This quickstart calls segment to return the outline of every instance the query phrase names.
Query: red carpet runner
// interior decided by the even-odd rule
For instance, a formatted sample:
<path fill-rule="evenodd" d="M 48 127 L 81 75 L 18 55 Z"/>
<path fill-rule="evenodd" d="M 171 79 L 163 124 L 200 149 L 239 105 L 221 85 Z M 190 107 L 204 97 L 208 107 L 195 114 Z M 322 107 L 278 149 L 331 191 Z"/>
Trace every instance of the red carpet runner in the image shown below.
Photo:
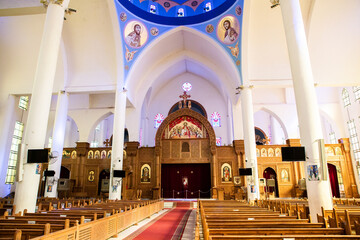
<path fill-rule="evenodd" d="M 190 202 L 177 202 L 177 207 L 171 210 L 163 216 L 154 222 L 151 222 L 150 225 L 145 228 L 142 232 L 139 229 L 140 233 L 136 232 L 125 239 L 128 240 L 132 239 L 133 240 L 160 240 L 181 239 L 187 220 L 191 212 L 190 207 Z"/>

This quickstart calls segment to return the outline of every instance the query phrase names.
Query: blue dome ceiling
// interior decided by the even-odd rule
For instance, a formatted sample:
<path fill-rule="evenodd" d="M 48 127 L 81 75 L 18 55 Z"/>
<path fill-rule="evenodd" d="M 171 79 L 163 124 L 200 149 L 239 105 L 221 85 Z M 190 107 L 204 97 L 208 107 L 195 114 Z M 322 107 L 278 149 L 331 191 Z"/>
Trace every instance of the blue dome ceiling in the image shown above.
<path fill-rule="evenodd" d="M 186 25 L 200 23 L 214 18 L 220 15 L 230 8 L 237 0 L 118 0 L 120 4 L 124 6 L 128 10 L 135 15 L 145 20 L 155 23 L 166 25 Z"/>

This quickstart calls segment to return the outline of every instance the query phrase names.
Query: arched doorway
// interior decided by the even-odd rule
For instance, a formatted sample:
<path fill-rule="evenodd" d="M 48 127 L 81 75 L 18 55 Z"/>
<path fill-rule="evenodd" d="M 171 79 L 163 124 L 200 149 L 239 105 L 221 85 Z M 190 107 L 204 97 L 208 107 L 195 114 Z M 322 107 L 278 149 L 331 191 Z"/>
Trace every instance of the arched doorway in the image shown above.
<path fill-rule="evenodd" d="M 60 178 L 66 179 L 70 179 L 70 170 L 67 168 L 63 166 L 61 166 L 60 174 Z"/>
<path fill-rule="evenodd" d="M 339 198 L 340 197 L 340 193 L 338 180 L 337 169 L 335 165 L 329 163 L 327 164 L 328 168 L 330 184 L 332 192 L 332 196 L 335 197 Z"/>
<path fill-rule="evenodd" d="M 274 194 L 274 197 L 279 197 L 278 187 L 277 176 L 277 175 L 274 169 L 270 167 L 269 167 L 265 169 L 263 173 L 263 176 L 266 180 L 266 187 L 265 191 L 271 195 Z"/>
<path fill-rule="evenodd" d="M 110 171 L 109 169 L 105 169 L 101 171 L 99 175 L 98 193 L 98 195 L 100 195 L 105 194 L 109 192 L 110 176 Z"/>

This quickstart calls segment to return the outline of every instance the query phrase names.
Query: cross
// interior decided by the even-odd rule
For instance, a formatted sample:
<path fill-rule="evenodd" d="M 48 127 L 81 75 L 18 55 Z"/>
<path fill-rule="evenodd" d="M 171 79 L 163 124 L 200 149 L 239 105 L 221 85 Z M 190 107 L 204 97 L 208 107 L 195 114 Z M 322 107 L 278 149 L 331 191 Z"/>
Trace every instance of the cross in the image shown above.
<path fill-rule="evenodd" d="M 109 139 L 107 139 L 103 142 L 107 148 L 108 146 L 109 148 L 111 141 L 110 143 Z"/>
<path fill-rule="evenodd" d="M 179 96 L 179 98 L 182 98 L 184 102 L 184 106 L 185 106 L 187 98 L 190 98 L 191 96 L 192 95 L 187 95 L 187 93 L 188 92 L 184 91 L 184 94 Z"/>

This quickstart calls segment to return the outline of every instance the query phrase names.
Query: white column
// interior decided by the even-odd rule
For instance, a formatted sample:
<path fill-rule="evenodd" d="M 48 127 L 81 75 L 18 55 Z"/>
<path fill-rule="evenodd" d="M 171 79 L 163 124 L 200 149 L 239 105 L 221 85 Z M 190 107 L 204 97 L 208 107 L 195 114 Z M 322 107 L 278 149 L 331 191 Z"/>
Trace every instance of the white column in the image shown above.
<path fill-rule="evenodd" d="M 244 143 L 245 147 L 246 165 L 247 168 L 252 168 L 252 176 L 247 177 L 247 182 L 248 202 L 253 201 L 256 199 L 260 199 L 258 181 L 258 170 L 256 152 L 255 132 L 254 123 L 254 118 L 252 96 L 252 91 L 250 86 L 244 86 L 241 91 L 241 101 L 243 121 Z"/>
<path fill-rule="evenodd" d="M 116 94 L 114 116 L 113 138 L 112 147 L 112 155 L 111 164 L 109 194 L 109 199 L 121 199 L 122 179 L 120 182 L 120 178 L 113 178 L 113 170 L 123 170 L 123 160 L 124 138 L 125 121 L 126 101 L 126 90 L 117 90 Z"/>
<path fill-rule="evenodd" d="M 9 95 L 7 99 L 0 106 L 0 127 L 1 131 L 0 138 L 0 170 L 1 168 L 0 176 L 0 180 L 2 184 L 0 184 L 0 196 L 3 197 L 9 194 L 11 186 L 4 184 L 5 182 L 7 172 L 9 156 L 12 140 L 12 135 L 13 137 L 15 123 L 14 122 L 15 111 L 16 105 L 15 96 Z"/>
<path fill-rule="evenodd" d="M 281 0 L 280 3 L 289 54 L 291 68 L 298 116 L 299 119 L 301 142 L 305 147 L 307 159 L 305 166 L 306 177 L 307 181 L 307 193 L 309 201 L 310 212 L 312 219 L 317 219 L 315 214 L 321 214 L 321 207 L 328 210 L 333 208 L 330 185 L 328 180 L 312 181 L 308 181 L 307 169 L 309 165 L 316 165 L 320 168 L 320 157 L 317 139 L 323 139 L 320 117 L 314 84 L 306 36 L 300 8 L 299 0 Z M 325 163 L 326 172 L 327 174 L 327 167 Z M 321 169 L 318 170 L 320 174 Z"/>
<path fill-rule="evenodd" d="M 48 6 L 45 22 L 43 35 L 39 53 L 38 61 L 34 81 L 31 100 L 27 122 L 25 127 L 24 142 L 28 149 L 44 149 L 46 134 L 46 128 L 49 114 L 53 85 L 59 49 L 63 24 L 64 12 L 68 5 L 69 0 L 64 0 L 62 5 L 50 3 Z M 40 175 L 36 173 L 37 164 L 24 164 L 24 173 L 23 180 L 17 183 L 14 203 L 16 206 L 16 212 L 22 211 L 26 209 L 30 212 L 34 212 L 36 204 Z"/>
<path fill-rule="evenodd" d="M 45 192 L 44 196 L 46 197 L 57 198 L 57 184 L 58 184 L 57 180 L 59 179 L 60 175 L 62 158 L 62 154 L 64 145 L 65 136 L 67 121 L 68 104 L 69 98 L 68 94 L 64 91 L 59 91 L 57 101 L 57 105 L 56 109 L 55 120 L 53 129 L 52 140 L 51 152 L 57 152 L 57 158 L 50 159 L 48 167 L 48 170 L 55 170 L 55 177 L 47 177 Z M 51 192 L 48 192 L 48 185 L 51 185 Z"/>

